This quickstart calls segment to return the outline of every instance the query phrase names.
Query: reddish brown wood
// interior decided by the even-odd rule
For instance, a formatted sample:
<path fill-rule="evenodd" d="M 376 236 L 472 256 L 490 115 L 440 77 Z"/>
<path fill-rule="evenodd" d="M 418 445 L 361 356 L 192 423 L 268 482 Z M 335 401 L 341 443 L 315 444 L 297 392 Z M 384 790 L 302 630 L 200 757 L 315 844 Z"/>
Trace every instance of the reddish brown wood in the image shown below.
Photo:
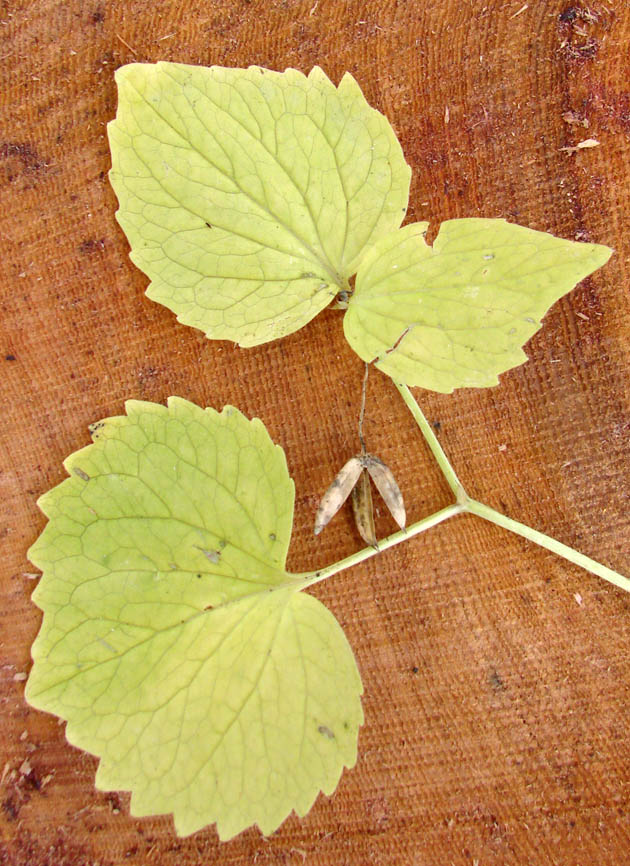
<path fill-rule="evenodd" d="M 0 265 L 2 272 L 2 460 L 0 513 L 3 548 L 1 623 L 0 860 L 13 866 L 148 864 L 357 864 L 519 864 L 627 864 L 629 853 L 630 599 L 620 591 L 515 537 L 473 518 L 460 518 L 314 589 L 339 617 L 355 650 L 366 688 L 359 760 L 330 800 L 321 796 L 306 820 L 290 819 L 267 841 L 255 829 L 222 846 L 212 828 L 180 841 L 169 818 L 130 819 L 127 795 L 94 791 L 95 760 L 68 745 L 58 721 L 25 705 L 21 675 L 29 669 L 29 648 L 39 626 L 25 552 L 45 524 L 34 500 L 64 477 L 62 458 L 88 442 L 88 423 L 121 411 L 126 397 L 163 401 L 171 393 L 218 408 L 228 402 L 261 417 L 284 448 L 297 486 L 295 533 L 289 566 L 300 571 L 348 554 L 359 545 L 349 514 L 338 516 L 317 540 L 311 536 L 315 503 L 344 460 L 356 451 L 356 422 L 363 367 L 343 340 L 339 312 L 326 311 L 304 330 L 280 342 L 247 351 L 208 341 L 143 296 L 146 278 L 129 263 L 127 242 L 115 223 L 105 125 L 115 112 L 114 69 L 127 61 L 169 59 L 203 64 L 323 67 L 335 81 L 348 69 L 395 126 L 414 172 L 410 219 L 497 215 L 562 236 L 608 243 L 617 251 L 609 264 L 554 307 L 528 348 L 531 362 L 505 375 L 497 389 L 419 396 L 463 480 L 475 496 L 629 574 L 628 535 L 630 164 L 630 7 L 622 1 L 410 0 L 225 0 L 214 2 L 7 0 L 1 4 Z M 391 465 L 404 491 L 411 520 L 448 503 L 448 491 L 389 380 L 374 374 L 370 382 L 365 428 L 369 448 Z M 590 137 L 600 146 L 572 154 L 562 150 Z M 379 531 L 392 531 L 391 521 L 381 514 Z"/>

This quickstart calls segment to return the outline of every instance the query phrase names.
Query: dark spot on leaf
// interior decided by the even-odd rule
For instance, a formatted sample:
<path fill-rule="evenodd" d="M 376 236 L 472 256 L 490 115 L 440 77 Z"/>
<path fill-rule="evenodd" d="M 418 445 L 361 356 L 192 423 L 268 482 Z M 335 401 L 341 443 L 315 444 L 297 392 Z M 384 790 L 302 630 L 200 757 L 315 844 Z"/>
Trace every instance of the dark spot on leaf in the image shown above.
<path fill-rule="evenodd" d="M 15 361 L 17 360 L 15 355 L 11 354 L 6 354 L 5 356 L 5 360 L 8 361 Z"/>
<path fill-rule="evenodd" d="M 210 229 L 212 229 L 212 225 L 208 222 L 206 220 L 205 225 Z"/>
<path fill-rule="evenodd" d="M 344 729 L 345 730 L 349 730 L 349 728 L 350 726 L 348 721 L 344 721 L 343 725 Z"/>
<path fill-rule="evenodd" d="M 90 476 L 81 469 L 80 468 L 75 466 L 72 470 L 74 474 L 86 482 L 90 480 Z"/>
<path fill-rule="evenodd" d="M 197 574 L 196 577 L 199 579 L 201 579 L 202 575 L 201 574 Z"/>
<path fill-rule="evenodd" d="M 99 8 L 93 13 L 91 17 L 92 23 L 97 24 L 101 23 L 105 20 L 105 16 L 102 10 Z"/>
<path fill-rule="evenodd" d="M 225 539 L 221 539 L 219 542 L 219 546 L 222 550 L 223 549 L 227 546 L 227 542 Z"/>
<path fill-rule="evenodd" d="M 323 736 L 329 739 L 335 739 L 335 735 L 331 729 L 325 725 L 318 725 L 318 732 Z"/>
<path fill-rule="evenodd" d="M 439 421 L 434 421 L 432 424 L 432 425 L 436 431 L 437 432 L 439 432 L 441 428 L 441 422 Z"/>
<path fill-rule="evenodd" d="M 413 666 L 411 670 L 412 670 L 412 673 L 417 674 L 419 673 L 419 669 L 417 666 Z"/>
<path fill-rule="evenodd" d="M 275 533 L 270 533 L 269 535 L 269 539 L 272 541 L 276 541 L 276 537 Z"/>
<path fill-rule="evenodd" d="M 99 421 L 89 425 L 88 429 L 93 439 L 98 438 L 98 434 L 100 430 L 104 427 L 104 421 Z"/>

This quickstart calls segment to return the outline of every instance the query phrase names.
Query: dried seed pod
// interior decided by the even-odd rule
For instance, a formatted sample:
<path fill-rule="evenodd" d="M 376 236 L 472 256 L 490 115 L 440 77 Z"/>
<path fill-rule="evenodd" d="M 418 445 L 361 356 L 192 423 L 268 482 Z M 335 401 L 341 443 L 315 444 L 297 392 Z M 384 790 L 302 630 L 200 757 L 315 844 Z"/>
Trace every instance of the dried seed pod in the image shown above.
<path fill-rule="evenodd" d="M 358 481 L 352 491 L 352 503 L 356 526 L 363 540 L 368 544 L 378 549 L 375 531 L 370 477 L 367 471 L 363 469 Z"/>
<path fill-rule="evenodd" d="M 368 454 L 361 458 L 362 464 L 369 473 L 394 519 L 401 529 L 405 529 L 406 519 L 406 513 L 401 492 L 389 467 L 378 458 Z"/>
<path fill-rule="evenodd" d="M 361 458 L 355 456 L 346 462 L 323 496 L 318 507 L 315 521 L 314 534 L 318 535 L 343 505 L 356 483 L 362 471 Z"/>

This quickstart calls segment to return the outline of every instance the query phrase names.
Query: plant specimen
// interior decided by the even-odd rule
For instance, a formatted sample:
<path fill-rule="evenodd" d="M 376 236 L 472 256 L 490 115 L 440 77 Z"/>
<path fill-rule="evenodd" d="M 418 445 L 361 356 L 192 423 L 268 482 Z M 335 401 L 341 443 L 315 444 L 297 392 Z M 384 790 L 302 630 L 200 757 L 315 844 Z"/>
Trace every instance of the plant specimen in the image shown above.
<path fill-rule="evenodd" d="M 294 489 L 281 448 L 271 441 L 260 419 L 249 420 L 231 406 L 218 413 L 173 396 L 165 406 L 129 400 L 125 414 L 92 425 L 93 443 L 64 461 L 70 477 L 39 500 L 50 522 L 28 555 L 44 573 L 33 599 L 45 612 L 26 692 L 30 704 L 66 719 L 68 741 L 100 757 L 97 787 L 132 791 L 132 814 L 173 813 L 178 834 L 189 834 L 213 822 L 224 840 L 255 824 L 269 834 L 293 811 L 305 815 L 320 790 L 331 795 L 343 769 L 356 761 L 362 685 L 354 657 L 338 621 L 304 589 L 458 514 L 472 512 L 536 542 L 627 590 L 630 580 L 474 499 L 466 494 L 408 386 L 444 391 L 496 385 L 500 373 L 527 360 L 522 346 L 534 334 L 549 306 L 607 260 L 612 251 L 601 245 L 569 242 L 497 219 L 465 219 L 443 222 L 432 245 L 426 244 L 427 222 L 400 226 L 407 212 L 410 170 L 386 117 L 370 107 L 350 74 L 336 88 L 318 67 L 310 73 L 135 63 L 118 70 L 119 108 L 109 130 L 113 164 L 111 180 L 121 205 L 117 217 L 131 244 L 131 258 L 150 277 L 149 296 L 210 337 L 252 346 L 293 333 L 332 303 L 343 309 L 344 336 L 361 359 L 391 378 L 424 435 L 453 493 L 453 504 L 406 527 L 402 496 L 387 467 L 364 447 L 348 460 L 323 500 L 314 527 L 318 533 L 353 489 L 354 508 L 367 548 L 320 570 L 294 575 L 284 569 L 292 525 Z M 402 530 L 381 541 L 374 536 L 369 475 L 383 496 Z"/>

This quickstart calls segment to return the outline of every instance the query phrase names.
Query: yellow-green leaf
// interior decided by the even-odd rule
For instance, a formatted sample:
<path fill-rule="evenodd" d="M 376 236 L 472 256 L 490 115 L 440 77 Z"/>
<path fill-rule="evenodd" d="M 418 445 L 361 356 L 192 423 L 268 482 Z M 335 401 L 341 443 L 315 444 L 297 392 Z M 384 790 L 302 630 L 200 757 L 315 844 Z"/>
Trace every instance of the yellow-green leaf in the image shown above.
<path fill-rule="evenodd" d="M 445 393 L 461 387 L 483 387 L 497 384 L 499 374 L 527 360 L 522 346 L 541 326 L 540 320 L 552 304 L 609 259 L 612 251 L 603 245 L 571 242 L 496 219 L 469 218 L 444 222 L 432 246 L 425 244 L 427 223 L 411 224 L 381 239 L 365 256 L 357 274 L 356 287 L 344 319 L 344 332 L 351 346 L 364 361 L 370 362 L 397 381 Z"/>
<path fill-rule="evenodd" d="M 324 308 L 355 273 L 364 250 L 381 236 L 399 227 L 407 207 L 410 171 L 388 120 L 368 105 L 356 81 L 347 73 L 337 88 L 317 66 L 307 77 L 293 68 L 280 73 L 252 66 L 248 69 L 208 68 L 161 62 L 156 64 L 131 64 L 116 71 L 120 99 L 116 119 L 108 126 L 113 166 L 110 177 L 120 203 L 117 217 L 131 244 L 131 259 L 152 279 L 147 295 L 173 310 L 181 322 L 202 329 L 208 337 L 234 340 L 245 347 L 260 344 L 298 330 Z"/>
<path fill-rule="evenodd" d="M 317 599 L 298 591 L 301 583 L 284 569 L 292 522 L 294 490 L 282 449 L 272 443 L 260 420 L 249 421 L 232 406 L 220 413 L 171 397 L 167 406 L 130 401 L 125 415 L 93 424 L 94 443 L 70 456 L 64 464 L 71 476 L 39 500 L 50 521 L 28 555 L 44 574 L 33 597 L 45 616 L 32 651 L 34 663 L 27 685 L 27 701 L 66 720 L 68 741 L 100 758 L 97 787 L 132 791 L 132 815 L 173 813 L 177 831 L 184 836 L 214 822 L 223 840 L 256 823 L 265 834 L 274 831 L 292 810 L 304 816 L 321 790 L 332 794 L 343 768 L 355 764 L 358 730 L 362 720 L 360 679 L 353 654 L 336 619 Z"/>

